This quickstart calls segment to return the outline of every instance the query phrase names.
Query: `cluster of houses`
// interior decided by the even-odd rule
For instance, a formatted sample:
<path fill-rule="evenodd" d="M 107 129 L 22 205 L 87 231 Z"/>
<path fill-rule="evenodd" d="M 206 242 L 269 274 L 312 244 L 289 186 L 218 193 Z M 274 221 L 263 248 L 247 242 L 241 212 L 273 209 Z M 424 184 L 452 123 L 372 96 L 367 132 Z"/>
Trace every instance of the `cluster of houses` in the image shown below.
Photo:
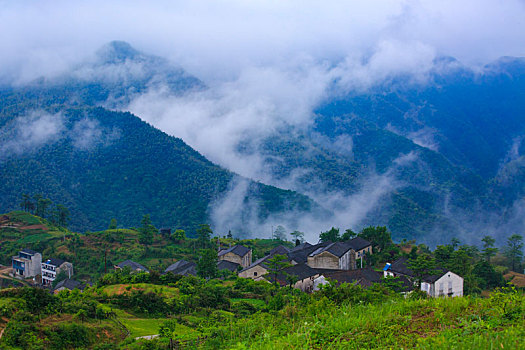
<path fill-rule="evenodd" d="M 12 257 L 12 276 L 23 279 L 32 278 L 43 286 L 50 288 L 57 277 L 61 272 L 67 274 L 69 280 L 74 272 L 72 263 L 56 258 L 50 258 L 43 260 L 41 253 L 28 249 L 24 249 L 18 252 L 18 255 Z"/>
<path fill-rule="evenodd" d="M 327 284 L 331 280 L 338 284 L 351 283 L 367 288 L 376 283 L 383 283 L 386 276 L 398 277 L 405 292 L 415 288 L 416 274 L 410 270 L 407 258 L 401 258 L 391 263 L 387 263 L 382 272 L 375 271 L 369 267 L 363 267 L 363 257 L 373 252 L 371 243 L 363 238 L 358 237 L 344 242 L 322 242 L 314 245 L 304 242 L 291 249 L 281 245 L 273 249 L 265 256 L 253 261 L 251 249 L 241 245 L 237 245 L 224 249 L 219 249 L 217 266 L 218 270 L 226 270 L 237 273 L 239 277 L 262 281 L 275 282 L 281 285 L 288 285 L 306 292 L 318 291 L 321 285 Z M 25 248 L 12 258 L 13 275 L 25 278 L 33 277 L 41 279 L 41 285 L 50 287 L 59 273 L 65 271 L 69 277 L 55 285 L 55 291 L 78 288 L 83 289 L 85 285 L 72 279 L 73 264 L 53 257 L 43 261 L 40 253 Z M 463 296 L 463 278 L 445 269 L 437 268 L 434 274 L 422 277 L 420 288 L 432 297 L 449 296 Z M 183 260 L 179 260 L 166 268 L 164 272 L 179 275 L 197 275 L 196 263 Z M 129 268 L 133 272 L 150 272 L 147 268 L 140 264 L 130 260 L 126 260 L 115 266 L 115 269 Z M 277 271 L 272 267 L 273 259 L 276 255 L 280 255 L 282 260 L 287 266 Z"/>
<path fill-rule="evenodd" d="M 290 285 L 303 291 L 308 292 L 319 290 L 321 285 L 327 284 L 331 279 L 338 284 L 345 283 L 357 284 L 365 288 L 371 287 L 375 283 L 383 283 L 386 276 L 398 277 L 402 288 L 407 292 L 415 289 L 416 275 L 409 269 L 407 258 L 401 258 L 391 263 L 387 263 L 382 272 L 376 271 L 369 267 L 363 267 L 363 259 L 366 254 L 372 254 L 372 246 L 370 242 L 359 237 L 345 242 L 324 242 L 313 245 L 306 242 L 298 245 L 291 249 L 284 246 L 279 246 L 270 251 L 267 255 L 252 262 L 252 250 L 242 245 L 237 245 L 218 251 L 218 269 L 236 272 L 240 278 L 248 278 L 258 281 L 276 282 L 282 285 Z M 421 283 L 421 289 L 433 297 L 446 296 L 463 296 L 463 278 L 445 269 L 436 269 L 436 274 L 423 276 Z M 164 273 L 171 273 L 181 275 L 196 275 L 196 263 L 183 260 L 179 260 L 165 269 Z M 285 256 L 283 260 L 288 262 L 287 266 L 276 273 L 272 272 L 271 259 L 277 255 Z M 114 267 L 119 268 L 129 267 L 131 271 L 142 272 L 150 272 L 143 265 L 127 260 Z"/>

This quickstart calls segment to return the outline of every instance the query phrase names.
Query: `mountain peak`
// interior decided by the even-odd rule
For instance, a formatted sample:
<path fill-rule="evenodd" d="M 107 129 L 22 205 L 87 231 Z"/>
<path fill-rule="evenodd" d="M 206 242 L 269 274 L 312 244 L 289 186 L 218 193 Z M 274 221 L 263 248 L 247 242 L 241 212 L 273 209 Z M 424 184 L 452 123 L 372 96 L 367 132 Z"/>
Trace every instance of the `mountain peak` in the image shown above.
<path fill-rule="evenodd" d="M 121 63 L 129 59 L 134 59 L 142 54 L 130 45 L 130 44 L 124 41 L 111 41 L 98 50 L 97 55 L 104 63 Z"/>

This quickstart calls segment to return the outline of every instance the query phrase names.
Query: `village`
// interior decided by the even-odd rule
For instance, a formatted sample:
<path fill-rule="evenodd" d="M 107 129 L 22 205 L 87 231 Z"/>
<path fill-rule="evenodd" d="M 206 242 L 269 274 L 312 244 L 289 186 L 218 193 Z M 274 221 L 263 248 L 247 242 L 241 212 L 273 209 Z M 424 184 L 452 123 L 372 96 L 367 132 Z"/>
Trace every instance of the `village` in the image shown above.
<path fill-rule="evenodd" d="M 274 248 L 266 255 L 254 261 L 252 250 L 240 244 L 217 248 L 217 271 L 226 270 L 239 277 L 293 287 L 307 293 L 318 291 L 321 286 L 333 281 L 337 284 L 345 283 L 358 285 L 366 289 L 377 283 L 382 283 L 390 277 L 396 277 L 402 287 L 403 294 L 419 288 L 431 297 L 452 297 L 463 296 L 463 278 L 455 273 L 439 266 L 430 273 L 419 277 L 411 269 L 407 257 L 402 257 L 392 262 L 387 262 L 381 272 L 364 265 L 363 261 L 366 254 L 373 254 L 372 243 L 358 236 L 346 241 L 331 242 L 329 241 L 312 244 L 298 241 L 295 247 L 291 248 L 281 245 Z M 65 290 L 83 289 L 93 284 L 75 280 L 73 264 L 58 258 L 50 257 L 43 259 L 42 254 L 30 249 L 22 249 L 12 259 L 12 268 L 8 275 L 18 279 L 32 281 L 31 285 L 44 288 L 56 293 Z M 181 259 L 168 266 L 162 273 L 185 276 L 197 276 L 197 263 Z M 141 264 L 131 260 L 125 260 L 113 266 L 114 269 L 126 269 L 133 273 L 150 273 L 149 269 Z M 59 276 L 63 276 L 57 283 L 53 283 Z"/>

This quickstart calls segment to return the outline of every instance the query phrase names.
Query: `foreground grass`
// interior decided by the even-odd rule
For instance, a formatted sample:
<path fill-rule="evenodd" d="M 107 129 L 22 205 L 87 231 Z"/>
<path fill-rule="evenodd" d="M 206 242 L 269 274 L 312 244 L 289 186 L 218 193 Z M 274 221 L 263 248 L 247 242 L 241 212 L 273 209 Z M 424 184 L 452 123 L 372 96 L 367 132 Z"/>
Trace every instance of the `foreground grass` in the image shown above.
<path fill-rule="evenodd" d="M 392 349 L 411 348 L 436 349 L 525 349 L 525 321 L 524 317 L 525 299 L 522 293 L 487 299 L 469 298 L 414 300 L 398 300 L 376 305 L 343 305 L 337 306 L 325 299 L 302 306 L 289 306 L 275 314 L 259 314 L 240 322 L 231 321 L 230 325 L 211 333 L 201 348 L 255 349 Z"/>

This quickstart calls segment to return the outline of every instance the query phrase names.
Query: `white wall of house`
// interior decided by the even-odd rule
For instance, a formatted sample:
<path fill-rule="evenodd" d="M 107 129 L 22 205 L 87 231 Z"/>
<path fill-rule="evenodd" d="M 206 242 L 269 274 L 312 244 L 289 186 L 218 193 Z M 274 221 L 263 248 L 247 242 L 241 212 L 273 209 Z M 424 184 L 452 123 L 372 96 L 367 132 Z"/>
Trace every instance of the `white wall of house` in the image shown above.
<path fill-rule="evenodd" d="M 429 293 L 432 297 L 448 296 L 452 297 L 463 296 L 463 289 L 464 279 L 458 275 L 450 271 L 446 273 L 432 284 L 431 293 Z"/>

